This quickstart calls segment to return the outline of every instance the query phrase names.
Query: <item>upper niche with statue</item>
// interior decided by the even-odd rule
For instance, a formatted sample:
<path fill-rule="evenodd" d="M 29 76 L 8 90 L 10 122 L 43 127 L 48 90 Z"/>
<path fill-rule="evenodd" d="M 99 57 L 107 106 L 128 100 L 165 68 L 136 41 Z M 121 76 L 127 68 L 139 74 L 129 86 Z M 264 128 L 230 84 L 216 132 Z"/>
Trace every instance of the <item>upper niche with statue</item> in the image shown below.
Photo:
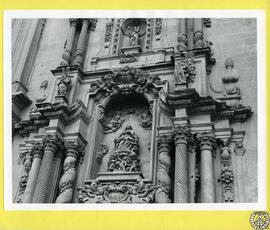
<path fill-rule="evenodd" d="M 120 40 L 121 48 L 121 52 L 123 53 L 130 52 L 131 49 L 133 53 L 135 49 L 138 53 L 139 52 L 143 51 L 145 45 L 146 25 L 146 20 L 137 18 L 135 19 L 126 19 L 123 23 L 121 27 L 121 42 Z"/>

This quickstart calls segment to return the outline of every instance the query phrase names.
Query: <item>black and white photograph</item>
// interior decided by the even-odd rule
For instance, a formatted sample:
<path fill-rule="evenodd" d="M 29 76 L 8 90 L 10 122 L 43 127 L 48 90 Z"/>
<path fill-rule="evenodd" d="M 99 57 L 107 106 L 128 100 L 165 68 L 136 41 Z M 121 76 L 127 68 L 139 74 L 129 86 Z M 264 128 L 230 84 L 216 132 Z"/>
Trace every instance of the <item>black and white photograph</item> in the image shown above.
<path fill-rule="evenodd" d="M 184 208 L 209 207 L 229 209 L 239 202 L 246 208 L 265 200 L 265 148 L 260 139 L 264 140 L 264 89 L 264 72 L 260 70 L 262 66 L 262 40 L 258 39 L 264 33 L 258 29 L 262 18 L 255 14 L 225 14 L 202 11 L 194 14 L 190 12 L 161 14 L 124 12 L 116 14 L 105 13 L 101 16 L 86 12 L 56 17 L 37 12 L 33 17 L 22 14 L 11 14 L 6 26 L 10 33 L 6 41 L 10 63 L 9 82 L 3 84 L 10 93 L 10 114 L 7 123 L 10 127 L 9 152 L 5 151 L 5 187 L 5 198 L 10 206 L 17 207 L 29 204 L 49 204 L 52 209 L 58 204 L 81 204 L 76 209 L 96 207 L 100 204 L 109 209 L 122 204 L 128 204 L 130 208 L 137 204 L 144 204 L 143 208 L 156 204 L 160 207 Z"/>

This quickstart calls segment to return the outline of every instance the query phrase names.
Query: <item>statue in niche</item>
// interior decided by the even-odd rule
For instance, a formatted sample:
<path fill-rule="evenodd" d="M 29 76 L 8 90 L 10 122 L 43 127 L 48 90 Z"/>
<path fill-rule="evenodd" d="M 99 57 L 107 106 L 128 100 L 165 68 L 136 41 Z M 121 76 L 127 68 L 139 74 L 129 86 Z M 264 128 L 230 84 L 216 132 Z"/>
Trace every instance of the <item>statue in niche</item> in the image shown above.
<path fill-rule="evenodd" d="M 135 133 L 132 127 L 133 126 L 127 125 L 124 131 L 120 134 L 118 138 L 114 139 L 115 150 L 114 151 L 110 157 L 110 159 L 108 163 L 108 172 L 139 172 L 140 170 L 140 161 L 138 156 L 139 148 L 139 139 L 137 135 Z"/>
<path fill-rule="evenodd" d="M 134 27 L 128 26 L 127 31 L 129 32 L 125 34 L 123 30 L 123 34 L 129 37 L 129 46 L 136 46 L 140 45 L 140 37 L 144 36 L 145 35 L 145 31 L 144 33 L 141 33 L 141 27 L 139 26 L 132 26 Z"/>
<path fill-rule="evenodd" d="M 63 75 L 57 85 L 58 86 L 58 90 L 57 94 L 58 96 L 62 96 L 66 97 L 70 88 L 71 82 L 71 80 L 69 74 L 66 72 L 64 72 Z"/>

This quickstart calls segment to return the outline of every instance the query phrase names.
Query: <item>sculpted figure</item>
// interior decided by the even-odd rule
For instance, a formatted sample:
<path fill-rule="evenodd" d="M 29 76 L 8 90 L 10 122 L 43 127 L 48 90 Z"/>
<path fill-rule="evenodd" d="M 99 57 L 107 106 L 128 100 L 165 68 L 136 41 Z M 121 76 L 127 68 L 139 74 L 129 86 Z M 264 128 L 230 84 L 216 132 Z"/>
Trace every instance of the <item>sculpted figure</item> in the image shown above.
<path fill-rule="evenodd" d="M 137 135 L 135 133 L 132 127 L 133 126 L 127 125 L 124 130 L 119 136 L 119 137 L 114 140 L 115 148 L 115 150 L 110 157 L 110 159 L 108 163 L 108 172 L 136 172 L 140 171 L 140 163 L 138 155 L 139 147 L 139 139 Z"/>

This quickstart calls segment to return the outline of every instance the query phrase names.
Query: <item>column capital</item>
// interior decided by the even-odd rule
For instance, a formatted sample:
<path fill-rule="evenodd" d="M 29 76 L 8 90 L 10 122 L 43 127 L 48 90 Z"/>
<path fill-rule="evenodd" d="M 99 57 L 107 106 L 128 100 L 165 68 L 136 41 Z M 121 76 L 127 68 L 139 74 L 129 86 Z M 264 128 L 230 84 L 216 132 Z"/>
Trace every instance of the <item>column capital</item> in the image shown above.
<path fill-rule="evenodd" d="M 198 133 L 197 136 L 197 138 L 199 142 L 200 148 L 202 150 L 208 150 L 212 151 L 216 146 L 216 140 L 213 132 L 209 131 L 205 131 L 207 132 Z"/>
<path fill-rule="evenodd" d="M 61 137 L 57 134 L 51 135 L 50 134 L 46 135 L 43 139 L 44 151 L 48 150 L 51 151 L 56 152 L 58 148 L 62 143 L 62 141 Z"/>
<path fill-rule="evenodd" d="M 176 128 L 175 128 L 173 137 L 176 145 L 179 144 L 184 143 L 182 144 L 187 144 L 188 140 L 192 137 L 190 130 L 191 129 L 187 126 L 185 125 L 183 126 L 176 126 Z"/>
<path fill-rule="evenodd" d="M 64 144 L 66 149 L 66 157 L 70 156 L 76 158 L 77 158 L 83 155 L 83 151 L 84 147 L 82 143 L 80 141 L 76 140 L 66 140 Z"/>
<path fill-rule="evenodd" d="M 36 142 L 32 144 L 31 153 L 32 151 L 33 158 L 38 158 L 42 159 L 43 157 L 44 150 L 44 146 L 42 142 Z"/>
<path fill-rule="evenodd" d="M 157 138 L 158 152 L 169 152 L 171 147 L 172 136 L 168 135 L 159 135 Z"/>

